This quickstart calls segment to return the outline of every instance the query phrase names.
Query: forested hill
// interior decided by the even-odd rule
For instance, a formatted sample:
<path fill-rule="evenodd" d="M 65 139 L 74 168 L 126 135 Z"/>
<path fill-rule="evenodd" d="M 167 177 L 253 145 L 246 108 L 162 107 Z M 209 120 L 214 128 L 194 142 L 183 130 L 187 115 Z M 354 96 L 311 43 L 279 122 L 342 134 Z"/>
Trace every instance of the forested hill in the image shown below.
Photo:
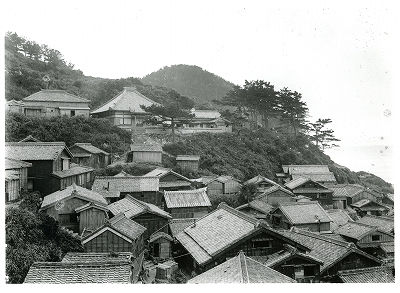
<path fill-rule="evenodd" d="M 80 70 L 74 68 L 74 64 L 65 60 L 62 53 L 43 44 L 38 44 L 34 41 L 29 40 L 14 33 L 8 32 L 5 36 L 5 96 L 6 100 L 20 100 L 34 93 L 46 88 L 53 89 L 61 89 L 90 100 L 90 107 L 93 109 L 109 100 L 124 89 L 123 87 L 135 86 L 138 91 L 155 101 L 161 103 L 167 103 L 170 101 L 176 101 L 176 97 L 181 97 L 180 93 L 172 89 L 157 85 L 145 85 L 137 78 L 132 77 L 117 79 L 109 79 L 87 76 Z M 48 82 L 45 81 L 46 77 L 50 79 Z M 194 103 L 190 98 L 188 102 Z"/>
<path fill-rule="evenodd" d="M 183 95 L 194 99 L 198 103 L 210 102 L 214 99 L 220 99 L 225 96 L 228 91 L 232 90 L 234 84 L 225 80 L 224 79 L 197 66 L 185 65 L 173 65 L 167 68 L 167 66 L 142 78 L 141 80 L 144 84 L 164 86 L 175 90 Z"/>

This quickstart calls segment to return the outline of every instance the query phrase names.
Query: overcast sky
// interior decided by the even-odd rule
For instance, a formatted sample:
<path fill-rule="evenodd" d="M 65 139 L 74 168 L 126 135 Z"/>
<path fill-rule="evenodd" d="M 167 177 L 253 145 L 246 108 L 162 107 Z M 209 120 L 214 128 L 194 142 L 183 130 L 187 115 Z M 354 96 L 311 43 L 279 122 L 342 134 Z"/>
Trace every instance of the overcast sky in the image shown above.
<path fill-rule="evenodd" d="M 394 78 L 396 67 L 394 62 L 399 49 L 395 40 L 395 19 L 399 12 L 395 1 L 191 1 L 72 1 L 5 1 L 4 31 L 10 31 L 60 51 L 66 60 L 72 63 L 86 75 L 108 78 L 141 77 L 163 67 L 178 64 L 196 65 L 233 83 L 243 85 L 245 80 L 261 79 L 270 82 L 278 89 L 285 87 L 301 93 L 310 110 L 310 120 L 314 121 L 319 118 L 330 118 L 334 121 L 330 126 L 340 140 L 341 150 L 327 152 L 335 161 L 356 171 L 364 170 L 374 172 L 388 180 L 395 177 L 381 170 L 392 168 L 394 137 Z M 375 155 L 356 149 L 367 145 L 375 145 L 377 150 L 373 164 L 370 157 Z M 381 164 L 379 172 L 374 164 Z"/>

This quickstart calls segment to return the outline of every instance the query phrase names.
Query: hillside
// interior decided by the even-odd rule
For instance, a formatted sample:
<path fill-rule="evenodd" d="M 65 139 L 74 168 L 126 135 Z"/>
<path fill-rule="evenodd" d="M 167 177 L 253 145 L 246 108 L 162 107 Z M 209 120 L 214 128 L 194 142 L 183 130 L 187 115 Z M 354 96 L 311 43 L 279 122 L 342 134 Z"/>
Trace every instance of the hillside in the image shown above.
<path fill-rule="evenodd" d="M 196 103 L 199 104 L 212 101 L 214 99 L 221 99 L 229 91 L 233 88 L 234 84 L 225 80 L 224 79 L 197 66 L 185 65 L 174 65 L 169 67 L 165 67 L 142 78 L 141 81 L 145 84 L 162 86 L 174 89 L 182 95 L 195 99 Z"/>

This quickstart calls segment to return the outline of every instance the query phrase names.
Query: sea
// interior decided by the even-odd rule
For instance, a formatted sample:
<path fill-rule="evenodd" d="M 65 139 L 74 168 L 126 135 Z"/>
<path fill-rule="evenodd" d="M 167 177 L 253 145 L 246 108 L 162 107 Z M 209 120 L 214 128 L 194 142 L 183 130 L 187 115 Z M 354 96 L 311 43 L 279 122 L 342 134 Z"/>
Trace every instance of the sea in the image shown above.
<path fill-rule="evenodd" d="M 342 145 L 337 148 L 328 149 L 324 151 L 335 163 L 346 167 L 355 172 L 364 171 L 376 175 L 394 186 L 395 182 L 395 177 L 394 170 L 395 164 L 394 145 Z"/>

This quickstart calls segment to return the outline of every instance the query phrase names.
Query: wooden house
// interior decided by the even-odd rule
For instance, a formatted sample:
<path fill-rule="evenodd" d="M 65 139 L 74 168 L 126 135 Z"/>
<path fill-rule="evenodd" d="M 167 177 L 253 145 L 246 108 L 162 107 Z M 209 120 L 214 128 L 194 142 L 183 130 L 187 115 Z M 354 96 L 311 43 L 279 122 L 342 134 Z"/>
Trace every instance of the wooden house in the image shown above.
<path fill-rule="evenodd" d="M 78 233 L 82 233 L 85 228 L 97 228 L 103 224 L 107 216 L 106 208 L 107 202 L 100 194 L 73 184 L 65 189 L 46 195 L 42 201 L 41 210 L 58 221 L 60 225 Z"/>
<path fill-rule="evenodd" d="M 131 144 L 130 148 L 130 152 L 128 153 L 127 162 L 142 163 L 157 163 L 161 164 L 162 160 L 162 146 L 158 144 Z"/>
<path fill-rule="evenodd" d="M 104 222 L 104 225 L 89 234 L 85 233 L 86 236 L 82 237 L 82 242 L 85 252 L 131 252 L 135 257 L 141 254 L 144 248 L 144 235 L 146 228 L 134 221 L 129 219 L 122 213 Z"/>
<path fill-rule="evenodd" d="M 271 205 L 275 207 L 279 205 L 280 203 L 295 202 L 297 201 L 295 196 L 290 190 L 286 189 L 279 185 L 274 185 L 264 190 L 264 192 L 260 194 L 255 198 L 258 200 L 262 201 Z"/>
<path fill-rule="evenodd" d="M 282 232 L 271 229 L 264 221 L 258 220 L 232 208 L 222 202 L 216 210 L 201 218 L 193 222 L 193 224 L 185 228 L 175 236 L 180 246 L 176 251 L 176 260 L 182 267 L 199 272 L 210 269 L 219 264 L 224 262 L 228 259 L 237 256 L 238 252 L 242 251 L 249 256 L 262 255 L 268 255 L 276 252 L 282 249 L 284 243 L 290 244 L 304 252 L 308 249 L 304 245 L 300 245 L 295 241 L 291 241 L 287 238 L 282 236 Z"/>
<path fill-rule="evenodd" d="M 365 216 L 356 220 L 356 222 L 367 225 L 376 227 L 380 230 L 390 234 L 394 235 L 394 219 L 391 217 L 381 216 L 365 215 Z"/>
<path fill-rule="evenodd" d="M 193 117 L 189 118 L 180 118 L 176 119 L 176 125 L 177 129 L 181 134 L 185 134 L 202 132 L 221 133 L 228 132 L 232 132 L 232 123 L 226 119 L 222 117 L 218 111 L 212 110 L 192 110 Z"/>
<path fill-rule="evenodd" d="M 78 116 L 83 115 L 81 116 L 89 117 L 89 110 L 90 112 L 89 104 L 89 100 L 85 99 L 69 93 L 64 90 L 47 90 L 42 89 L 41 91 L 33 94 L 23 99 L 22 98 L 23 104 L 24 113 L 26 116 L 41 117 L 46 117 L 63 116 L 65 115 L 69 117 Z"/>
<path fill-rule="evenodd" d="M 243 183 L 244 186 L 252 184 L 256 185 L 257 189 L 257 194 L 261 194 L 265 192 L 271 188 L 275 186 L 279 186 L 279 184 L 263 176 L 259 175 L 256 176 L 248 180 Z"/>
<path fill-rule="evenodd" d="M 190 171 L 196 171 L 200 168 L 199 167 L 200 156 L 192 155 L 178 155 L 176 158 L 176 165 L 183 170 Z"/>
<path fill-rule="evenodd" d="M 277 271 L 295 280 L 299 283 L 315 283 L 320 281 L 319 279 L 320 269 L 323 264 L 323 262 L 317 258 L 306 253 L 299 252 L 294 246 L 284 244 L 283 249 L 273 254 L 267 256 L 253 257 L 252 258 Z"/>
<path fill-rule="evenodd" d="M 141 107 L 142 104 L 147 107 L 153 105 L 160 105 L 137 91 L 135 87 L 124 87 L 123 91 L 113 98 L 99 107 L 90 112 L 91 116 L 95 118 L 106 118 L 114 125 L 120 128 L 137 133 L 144 133 L 147 126 L 145 122 L 151 115 L 145 112 Z"/>
<path fill-rule="evenodd" d="M 368 199 L 374 201 L 378 203 L 382 201 L 383 195 L 377 193 L 370 189 L 368 189 L 358 184 L 339 184 L 335 185 L 329 186 L 329 189 L 333 191 L 333 208 L 346 209 L 350 205 L 359 201 L 362 199 Z"/>
<path fill-rule="evenodd" d="M 388 267 L 368 267 L 370 268 L 365 268 L 349 270 L 343 270 L 338 272 L 337 277 L 333 281 L 336 283 L 363 283 L 361 284 L 372 283 L 376 284 L 379 283 L 395 283 L 394 270 Z"/>
<path fill-rule="evenodd" d="M 337 182 L 333 173 L 329 171 L 329 167 L 326 165 L 282 165 L 283 175 L 284 173 L 284 178 L 280 178 L 284 180 L 279 183 L 287 182 L 293 180 L 295 180 L 300 177 L 310 178 L 310 179 L 323 185 L 327 185 L 329 186 L 337 184 Z"/>
<path fill-rule="evenodd" d="M 5 173 L 6 177 L 5 190 L 6 188 L 5 200 L 6 202 L 16 200 L 20 198 L 21 191 L 26 191 L 28 186 L 28 170 L 33 164 L 24 161 L 5 158 Z"/>
<path fill-rule="evenodd" d="M 394 241 L 392 242 L 385 242 L 381 243 L 376 251 L 377 255 L 377 257 L 385 261 L 386 261 L 386 263 L 390 262 L 394 262 L 395 254 L 395 246 Z"/>
<path fill-rule="evenodd" d="M 95 169 L 104 168 L 111 163 L 111 158 L 110 154 L 96 147 L 89 143 L 76 143 L 69 148 L 73 156 L 72 161 L 77 164 L 80 165 L 88 166 Z"/>
<path fill-rule="evenodd" d="M 171 250 L 173 239 L 170 235 L 164 232 L 155 232 L 157 233 L 152 234 L 149 239 L 150 249 L 150 253 L 153 257 L 162 258 L 171 258 L 172 256 Z"/>
<path fill-rule="evenodd" d="M 127 195 L 130 195 L 142 201 L 154 204 L 158 206 L 162 206 L 162 196 L 159 192 L 159 177 L 129 176 L 97 176 L 93 183 L 92 190 L 100 193 L 110 204 L 123 198 Z"/>
<path fill-rule="evenodd" d="M 11 101 L 6 101 L 6 103 L 5 108 L 6 112 L 13 113 L 23 113 L 24 108 L 23 110 L 24 103 L 21 101 L 13 100 L 9 100 Z"/>
<path fill-rule="evenodd" d="M 165 206 L 165 210 L 169 212 L 172 216 L 172 218 L 198 218 L 202 217 L 207 214 L 211 204 L 206 192 L 206 187 L 201 189 L 192 190 L 172 191 L 165 191 L 164 194 Z"/>
<path fill-rule="evenodd" d="M 348 222 L 353 222 L 353 220 L 345 210 L 337 209 L 329 209 L 331 210 L 326 210 L 326 211 L 331 219 L 332 220 L 331 225 L 331 231 L 333 231 L 344 225 Z"/>
<path fill-rule="evenodd" d="M 310 198 L 313 200 L 318 201 L 321 205 L 326 206 L 333 206 L 333 192 L 325 186 L 315 181 L 310 178 L 302 177 L 298 177 L 298 178 L 288 182 L 283 186 L 288 189 L 297 196 L 302 195 Z"/>
<path fill-rule="evenodd" d="M 362 199 L 350 205 L 355 211 L 356 211 L 358 215 L 362 217 L 366 215 L 374 215 L 379 216 L 386 215 L 389 210 L 389 208 L 372 200 L 368 199 Z"/>
<path fill-rule="evenodd" d="M 377 248 L 383 243 L 392 242 L 394 241 L 394 235 L 381 231 L 376 227 L 363 224 L 356 222 L 349 222 L 335 230 L 334 229 L 334 233 L 338 234 L 345 238 L 348 241 L 355 243 L 360 249 L 373 255 L 376 255 Z"/>
<path fill-rule="evenodd" d="M 240 206 L 235 209 L 238 210 L 244 213 L 257 219 L 263 220 L 267 219 L 270 213 L 274 208 L 273 206 L 263 201 L 256 199 L 246 204 Z"/>
<path fill-rule="evenodd" d="M 301 229 L 294 228 L 290 230 L 282 230 L 280 233 L 293 240 L 306 246 L 311 250 L 305 254 L 322 261 L 319 274 L 319 279 L 323 282 L 328 282 L 335 278 L 338 272 L 342 270 L 354 269 L 381 266 L 381 262 L 379 259 L 368 254 L 357 248 L 355 244 L 334 239 L 321 234 L 319 234 Z"/>
<path fill-rule="evenodd" d="M 170 214 L 152 204 L 143 202 L 134 198 L 128 194 L 126 197 L 109 205 L 108 208 L 112 216 L 120 213 L 124 213 L 126 217 L 133 220 L 143 226 L 147 229 L 144 234 L 144 238 L 147 239 L 155 232 L 163 232 L 168 233 L 168 220 L 172 218 Z"/>
<path fill-rule="evenodd" d="M 73 184 L 89 188 L 91 187 L 93 169 L 77 166 L 71 167 L 72 154 L 66 146 L 64 142 L 9 142 L 5 144 L 5 150 L 7 158 L 17 160 L 21 160 L 33 164 L 28 170 L 27 191 L 38 191 L 43 196 L 65 188 Z"/>
<path fill-rule="evenodd" d="M 244 284 L 253 283 L 296 283 L 293 279 L 286 276 L 258 262 L 251 258 L 246 256 L 244 252 L 239 252 L 237 256 L 233 257 L 213 268 L 187 281 L 188 284 L 221 283 L 246 283 Z"/>
<path fill-rule="evenodd" d="M 274 226 L 279 227 L 285 229 L 290 229 L 291 227 L 295 227 L 303 229 L 307 229 L 314 232 L 319 232 L 330 231 L 330 226 L 331 220 L 329 216 L 324 209 L 320 206 L 318 202 L 307 202 L 303 203 L 281 203 L 271 212 L 272 216 L 272 222 Z"/>
<path fill-rule="evenodd" d="M 226 194 L 235 194 L 239 192 L 242 185 L 241 185 L 240 181 L 236 179 L 231 176 L 220 176 L 207 183 L 207 194 L 210 196 L 216 196 Z"/>
<path fill-rule="evenodd" d="M 159 191 L 168 191 L 187 190 L 191 189 L 192 183 L 188 178 L 176 172 L 169 168 L 159 167 L 142 176 L 147 177 L 159 177 Z"/>

